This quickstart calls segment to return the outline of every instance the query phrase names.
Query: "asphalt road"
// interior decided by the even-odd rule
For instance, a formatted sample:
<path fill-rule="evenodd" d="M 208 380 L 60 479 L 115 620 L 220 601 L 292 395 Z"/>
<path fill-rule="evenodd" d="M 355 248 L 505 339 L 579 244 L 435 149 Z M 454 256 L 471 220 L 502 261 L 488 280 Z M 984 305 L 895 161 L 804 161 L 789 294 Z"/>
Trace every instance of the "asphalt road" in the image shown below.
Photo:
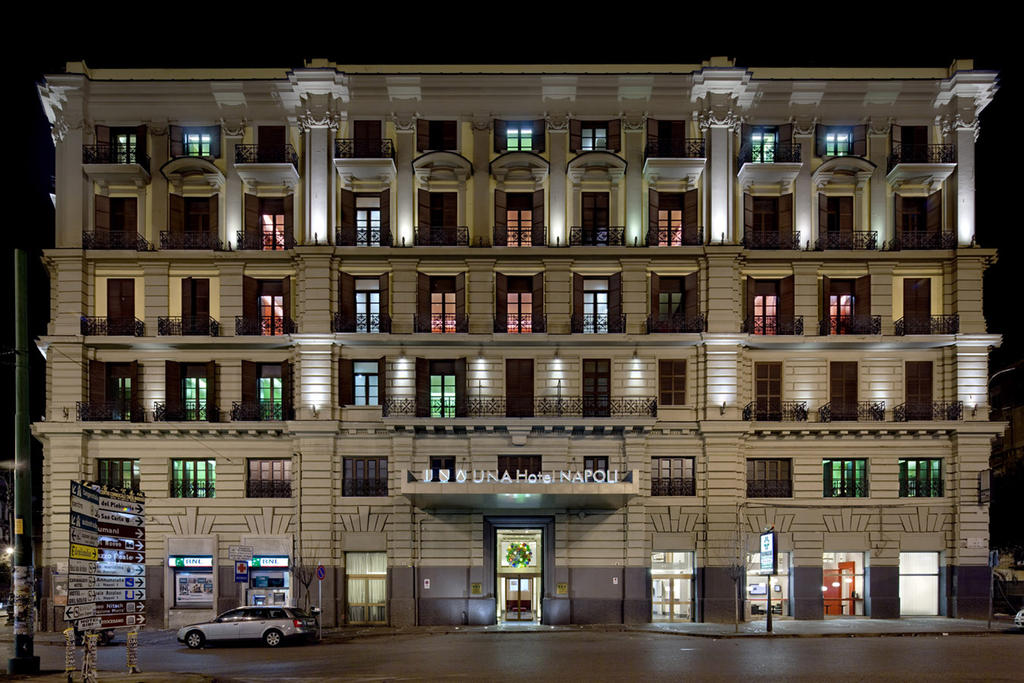
<path fill-rule="evenodd" d="M 1024 680 L 1023 635 L 820 638 L 705 638 L 643 633 L 587 632 L 489 633 L 403 635 L 352 639 L 344 642 L 289 646 L 274 651 L 258 646 L 216 647 L 193 652 L 175 642 L 171 633 L 148 634 L 140 653 L 142 672 L 187 672 L 247 681 L 330 680 L 361 681 L 392 680 L 645 680 L 735 680 L 755 678 L 816 681 L 875 680 L 925 681 L 944 680 Z M 100 649 L 99 670 L 124 671 L 124 647 L 121 643 Z M 63 670 L 63 649 L 36 643 L 43 670 Z"/>

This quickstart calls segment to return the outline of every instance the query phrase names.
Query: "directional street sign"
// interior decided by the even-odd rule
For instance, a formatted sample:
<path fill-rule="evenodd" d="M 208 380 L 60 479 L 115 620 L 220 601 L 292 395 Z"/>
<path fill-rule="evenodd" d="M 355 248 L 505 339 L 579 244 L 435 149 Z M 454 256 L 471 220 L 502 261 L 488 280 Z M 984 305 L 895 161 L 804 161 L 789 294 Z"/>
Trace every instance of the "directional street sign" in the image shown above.
<path fill-rule="evenodd" d="M 129 626 L 140 626 L 145 624 L 147 617 L 143 614 L 120 614 L 118 615 L 111 615 L 98 617 L 100 624 L 99 628 L 113 628 Z"/>
<path fill-rule="evenodd" d="M 95 603 L 95 598 L 94 591 L 90 589 L 78 590 L 68 590 L 68 605 L 78 605 L 90 603 Z"/>
<path fill-rule="evenodd" d="M 101 617 L 89 617 L 91 618 L 79 619 L 77 621 L 77 627 L 81 630 L 91 630 L 100 628 L 101 624 Z"/>
<path fill-rule="evenodd" d="M 86 617 L 90 617 L 94 615 L 96 611 L 95 604 L 91 603 L 86 604 L 65 606 L 64 615 L 65 620 L 71 621 Z"/>
<path fill-rule="evenodd" d="M 141 527 L 144 523 L 144 519 L 139 515 L 100 509 L 96 511 L 96 518 L 98 522 L 106 522 L 134 527 Z"/>
<path fill-rule="evenodd" d="M 101 549 L 128 550 L 141 551 L 145 549 L 145 544 L 144 540 L 137 540 L 130 538 L 122 538 L 114 536 L 98 535 L 93 536 L 97 539 L 95 545 Z"/>
<path fill-rule="evenodd" d="M 95 604 L 95 614 L 101 615 L 132 613 L 143 612 L 145 609 L 145 601 L 128 601 L 126 602 L 100 602 Z"/>
<path fill-rule="evenodd" d="M 254 547 L 250 545 L 230 545 L 228 548 L 228 558 L 235 562 L 242 561 L 248 561 L 252 559 Z"/>
<path fill-rule="evenodd" d="M 70 531 L 70 539 L 71 543 L 96 547 L 98 546 L 98 536 L 96 532 L 91 530 L 75 527 L 73 526 Z"/>
<path fill-rule="evenodd" d="M 109 522 L 95 522 L 93 528 L 98 530 L 99 535 L 139 540 L 144 539 L 145 535 L 144 529 L 137 526 L 131 526 L 108 523 Z"/>
<path fill-rule="evenodd" d="M 95 561 L 97 560 L 97 548 L 74 543 L 70 544 L 70 559 L 77 559 Z"/>
<path fill-rule="evenodd" d="M 97 576 L 92 578 L 94 579 L 94 588 L 101 589 L 144 588 L 146 581 L 144 577 L 118 577 Z"/>
<path fill-rule="evenodd" d="M 98 589 L 93 592 L 96 601 L 128 601 L 145 600 L 145 589 L 125 589 L 121 590 L 111 589 Z"/>
<path fill-rule="evenodd" d="M 96 563 L 96 574 L 99 576 L 144 576 L 145 572 L 145 566 L 141 564 L 133 564 L 106 562 Z"/>
<path fill-rule="evenodd" d="M 133 563 L 140 564 L 144 562 L 145 558 L 144 554 L 140 552 L 116 550 L 99 549 L 97 558 L 100 563 L 110 562 Z"/>
<path fill-rule="evenodd" d="M 138 515 L 144 514 L 144 505 L 140 503 L 129 502 L 121 501 L 101 496 L 99 500 L 98 508 L 102 510 L 107 510 Z"/>
<path fill-rule="evenodd" d="M 80 528 L 93 531 L 97 531 L 97 521 L 95 516 L 78 513 L 73 511 L 70 516 L 70 524 L 71 528 Z"/>
<path fill-rule="evenodd" d="M 95 574 L 96 570 L 96 562 L 86 560 L 70 559 L 69 562 L 69 573 L 87 575 Z"/>

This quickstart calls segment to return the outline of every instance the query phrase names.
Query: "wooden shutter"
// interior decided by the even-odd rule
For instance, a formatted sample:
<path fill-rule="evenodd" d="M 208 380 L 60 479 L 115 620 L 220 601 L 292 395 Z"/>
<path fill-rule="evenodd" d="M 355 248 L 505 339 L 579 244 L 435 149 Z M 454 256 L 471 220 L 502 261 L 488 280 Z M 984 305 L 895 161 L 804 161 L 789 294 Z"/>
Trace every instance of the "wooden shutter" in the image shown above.
<path fill-rule="evenodd" d="M 97 145 L 110 145 L 110 129 L 108 126 L 100 125 L 95 125 L 95 136 Z"/>
<path fill-rule="evenodd" d="M 389 273 L 384 273 L 378 277 L 379 303 L 379 310 L 382 317 L 389 315 Z"/>
<path fill-rule="evenodd" d="M 939 190 L 927 196 L 926 205 L 926 231 L 933 234 L 942 232 L 942 191 Z"/>
<path fill-rule="evenodd" d="M 456 316 L 456 325 L 458 326 L 466 315 L 466 305 L 465 272 L 457 274 L 455 280 L 456 284 L 455 288 L 456 300 L 455 308 Z M 467 330 L 457 330 L 458 331 L 469 331 Z"/>
<path fill-rule="evenodd" d="M 648 189 L 648 213 L 649 213 L 647 242 L 649 246 L 656 246 L 659 242 L 658 238 L 659 218 L 659 194 L 657 190 Z"/>
<path fill-rule="evenodd" d="M 829 276 L 822 276 L 822 316 L 829 316 L 830 314 L 831 280 Z"/>
<path fill-rule="evenodd" d="M 786 124 L 778 126 L 778 140 L 779 144 L 791 144 L 793 141 L 792 134 L 793 128 L 792 124 Z"/>
<path fill-rule="evenodd" d="M 378 359 L 378 398 L 381 405 L 385 405 L 387 394 L 387 360 L 386 356 L 383 356 Z"/>
<path fill-rule="evenodd" d="M 794 276 L 789 276 L 779 280 L 779 301 L 778 312 L 780 317 L 790 321 L 795 313 L 795 299 Z"/>
<path fill-rule="evenodd" d="M 89 360 L 89 401 L 92 405 L 93 412 L 98 410 L 99 404 L 105 403 L 107 399 L 107 382 L 106 363 L 94 360 Z"/>
<path fill-rule="evenodd" d="M 622 311 L 621 282 L 621 273 L 616 273 L 608 278 L 608 285 L 609 289 L 608 300 L 609 321 L 608 328 L 609 332 L 625 332 L 620 322 Z"/>
<path fill-rule="evenodd" d="M 820 236 L 828 232 L 828 218 L 829 214 L 828 197 L 823 193 L 818 193 L 818 231 Z"/>
<path fill-rule="evenodd" d="M 499 190 L 494 190 L 494 224 L 495 246 L 507 246 L 507 205 L 506 192 Z"/>
<path fill-rule="evenodd" d="M 294 196 L 290 194 L 283 197 L 283 220 L 285 245 L 289 244 L 294 236 L 294 218 L 293 211 L 294 201 Z M 326 242 L 326 234 L 325 239 Z"/>
<path fill-rule="evenodd" d="M 386 189 L 379 193 L 379 201 L 380 221 L 382 236 L 382 246 L 388 246 L 385 235 L 390 233 L 390 190 Z"/>
<path fill-rule="evenodd" d="M 209 210 L 209 231 L 212 239 L 217 239 L 219 232 L 219 194 L 210 195 L 208 202 Z"/>
<path fill-rule="evenodd" d="M 112 278 L 107 280 L 107 314 L 109 318 L 122 318 L 126 319 L 135 317 L 134 296 L 134 279 Z"/>
<path fill-rule="evenodd" d="M 251 321 L 256 320 L 259 316 L 259 284 L 256 279 L 248 276 L 243 276 L 243 300 L 242 304 L 243 314 L 243 318 Z"/>
<path fill-rule="evenodd" d="M 925 404 L 929 405 L 929 418 L 930 416 L 930 405 L 933 399 L 933 365 L 931 361 L 907 361 L 905 367 L 905 401 L 909 404 L 916 404 L 922 408 Z"/>
<path fill-rule="evenodd" d="M 417 417 L 428 417 L 430 414 L 430 384 L 429 361 L 424 358 L 417 357 L 415 363 L 416 368 L 415 389 L 415 413 Z"/>
<path fill-rule="evenodd" d="M 871 298 L 870 275 L 866 275 L 858 278 L 854 282 L 854 315 L 871 315 Z"/>
<path fill-rule="evenodd" d="M 143 159 L 146 155 L 148 146 L 147 133 L 147 125 L 138 125 L 135 130 L 136 136 L 136 159 L 139 160 Z"/>
<path fill-rule="evenodd" d="M 94 195 L 94 227 L 96 232 L 109 232 L 110 228 L 110 201 L 109 197 L 102 195 Z"/>
<path fill-rule="evenodd" d="M 221 142 L 222 130 L 220 125 L 207 126 L 207 130 L 210 136 L 210 145 L 211 157 L 216 158 L 221 157 Z"/>
<path fill-rule="evenodd" d="M 418 273 L 417 286 L 417 315 L 421 329 L 429 331 L 430 327 L 429 323 L 431 312 L 430 277 L 423 273 Z"/>
<path fill-rule="evenodd" d="M 339 405 L 343 407 L 354 404 L 354 383 L 353 360 L 345 358 L 340 358 L 338 362 L 339 366 L 338 383 L 339 381 Z"/>
<path fill-rule="evenodd" d="M 168 199 L 169 206 L 168 227 L 169 231 L 172 236 L 179 235 L 183 235 L 185 231 L 184 222 L 184 197 L 176 194 L 169 194 Z"/>
<path fill-rule="evenodd" d="M 749 319 L 754 316 L 754 304 L 756 284 L 756 280 L 751 276 L 747 276 L 746 281 L 746 287 L 745 298 L 746 304 L 745 317 Z"/>
<path fill-rule="evenodd" d="M 904 283 L 904 319 L 925 319 L 931 316 L 930 296 L 930 278 L 905 278 Z"/>
<path fill-rule="evenodd" d="M 241 363 L 241 399 L 243 404 L 253 405 L 258 402 L 258 382 L 260 375 L 260 364 L 244 360 Z"/>
<path fill-rule="evenodd" d="M 454 151 L 458 151 L 457 133 L 458 129 L 458 121 L 443 121 L 442 145 L 441 149 Z"/>
<path fill-rule="evenodd" d="M 857 361 L 831 361 L 830 366 L 830 401 L 841 404 L 855 411 L 857 399 Z"/>
<path fill-rule="evenodd" d="M 699 311 L 698 302 L 698 273 L 694 272 L 686 276 L 683 281 L 684 289 L 684 313 L 687 318 L 691 319 L 696 317 Z"/>
<path fill-rule="evenodd" d="M 858 125 L 853 127 L 852 154 L 859 157 L 867 157 L 867 125 Z"/>
<path fill-rule="evenodd" d="M 145 420 L 141 398 L 142 391 L 141 378 L 138 361 L 131 361 L 128 365 L 128 377 L 130 381 L 131 391 L 131 422 L 144 422 Z"/>
<path fill-rule="evenodd" d="M 533 192 L 532 226 L 531 241 L 532 246 L 543 246 L 546 242 L 544 227 L 546 223 L 544 189 Z"/>
<path fill-rule="evenodd" d="M 506 359 L 505 377 L 506 381 L 506 395 L 507 417 L 528 417 L 533 415 L 534 369 L 533 359 Z"/>
<path fill-rule="evenodd" d="M 294 405 L 293 396 L 293 370 L 291 361 L 282 361 L 281 366 L 282 392 L 282 417 L 286 420 L 295 418 L 292 414 Z"/>
<path fill-rule="evenodd" d="M 194 316 L 194 289 L 193 287 L 194 279 L 190 277 L 186 277 L 181 279 L 181 312 L 182 318 L 190 318 Z"/>
<path fill-rule="evenodd" d="M 291 308 L 290 285 L 290 276 L 281 279 L 282 300 L 283 306 L 283 315 L 286 321 L 291 318 Z M 287 322 L 286 324 L 286 334 L 287 332 Z"/>
<path fill-rule="evenodd" d="M 648 148 L 646 156 L 658 156 L 657 151 L 659 139 L 659 134 L 658 121 L 652 118 L 646 118 L 646 143 Z"/>
<path fill-rule="evenodd" d="M 455 417 L 467 417 L 467 402 L 466 359 L 463 357 L 455 360 L 454 366 L 456 391 L 455 410 Z"/>
<path fill-rule="evenodd" d="M 507 121 L 495 119 L 493 123 L 494 147 L 494 152 L 499 154 L 507 151 Z"/>
<path fill-rule="evenodd" d="M 130 233 L 137 233 L 138 229 L 138 218 L 137 209 L 138 203 L 136 198 L 122 198 L 123 214 L 123 224 L 117 227 L 123 232 Z"/>
<path fill-rule="evenodd" d="M 754 213 L 753 206 L 754 202 L 752 194 L 744 193 L 743 202 L 744 211 L 743 215 L 745 236 L 750 234 L 753 232 L 754 220 Z"/>
<path fill-rule="evenodd" d="M 577 273 L 573 273 L 573 315 L 578 316 L 582 316 L 584 311 L 583 306 L 583 294 L 584 280 L 583 276 Z"/>
<path fill-rule="evenodd" d="M 342 317 L 346 322 L 346 326 L 342 331 L 355 331 L 352 325 L 356 315 L 355 304 L 355 277 L 342 271 L 339 275 L 339 311 Z"/>
<path fill-rule="evenodd" d="M 546 326 L 544 320 L 544 273 L 538 273 L 532 277 L 532 288 L 533 292 L 532 301 L 532 314 L 533 318 L 532 325 L 532 329 L 537 332 L 546 332 Z"/>
<path fill-rule="evenodd" d="M 784 248 L 797 248 L 798 245 L 794 244 L 790 247 L 785 246 L 792 243 L 793 233 L 793 194 L 786 194 L 778 198 L 778 219 L 780 242 Z"/>
<path fill-rule="evenodd" d="M 621 121 L 618 119 L 614 119 L 607 122 L 607 147 L 608 151 L 617 152 L 621 149 Z"/>
<path fill-rule="evenodd" d="M 896 234 L 902 234 L 904 225 L 903 220 L 903 197 L 897 193 L 894 196 L 894 222 Z"/>
<path fill-rule="evenodd" d="M 656 318 L 659 316 L 660 310 L 659 300 L 660 294 L 660 276 L 653 272 L 650 277 L 650 314 Z"/>
<path fill-rule="evenodd" d="M 687 235 L 691 229 L 695 237 L 695 230 L 698 225 L 698 200 L 699 202 L 698 190 L 694 189 L 683 193 L 683 224 L 687 231 Z"/>
<path fill-rule="evenodd" d="M 282 146 L 286 144 L 286 126 L 271 125 L 269 126 L 263 125 L 257 127 L 257 136 L 259 145 L 268 147 L 277 146 Z"/>
<path fill-rule="evenodd" d="M 582 146 L 582 128 L 581 121 L 577 119 L 571 119 L 569 123 L 569 134 L 570 152 L 579 152 Z"/>
<path fill-rule="evenodd" d="M 853 232 L 853 197 L 839 197 L 835 199 L 838 206 L 839 232 L 845 234 L 849 234 Z"/>
<path fill-rule="evenodd" d="M 532 143 L 534 152 L 540 154 L 545 152 L 546 148 L 546 123 L 545 119 L 538 119 L 533 121 L 532 129 L 533 135 Z"/>
<path fill-rule="evenodd" d="M 820 157 L 824 157 L 827 150 L 826 141 L 827 130 L 826 126 L 819 124 L 816 125 L 815 148 L 815 156 Z"/>
<path fill-rule="evenodd" d="M 507 277 L 503 274 L 497 272 L 494 276 L 495 280 L 495 331 L 507 332 L 507 314 L 508 310 L 507 299 Z"/>
<path fill-rule="evenodd" d="M 165 403 L 167 414 L 171 419 L 180 419 L 182 407 L 181 364 L 174 361 L 165 361 Z"/>
<path fill-rule="evenodd" d="M 207 395 L 207 422 L 214 422 L 219 421 L 219 411 L 217 391 L 216 362 L 210 360 L 206 365 Z"/>
<path fill-rule="evenodd" d="M 352 231 L 354 243 L 354 231 L 356 224 L 356 210 L 355 193 L 350 190 L 342 189 L 340 193 L 340 205 L 341 213 L 340 224 L 343 230 L 348 230 Z"/>
<path fill-rule="evenodd" d="M 171 125 L 169 129 L 170 158 L 172 159 L 184 156 L 184 146 L 183 142 L 184 132 L 183 127 Z"/>
<path fill-rule="evenodd" d="M 429 230 L 431 222 L 431 211 L 430 192 L 423 189 L 419 189 L 417 194 L 418 204 L 417 210 L 418 228 L 419 230 L 418 241 L 420 245 L 428 245 L 430 234 Z"/>
<path fill-rule="evenodd" d="M 249 194 L 244 194 L 244 235 L 247 240 L 260 240 L 259 208 L 259 200 L 257 196 Z"/>
<path fill-rule="evenodd" d="M 191 288 L 193 298 L 191 304 L 191 313 L 194 317 L 202 319 L 208 319 L 210 315 L 210 278 L 196 278 L 192 279 Z M 199 325 L 206 325 L 208 330 L 208 320 L 201 320 Z"/>
<path fill-rule="evenodd" d="M 443 202 L 443 223 L 445 227 L 453 227 L 458 225 L 458 193 L 454 192 L 445 192 L 440 195 Z"/>
<path fill-rule="evenodd" d="M 429 149 L 429 140 L 430 122 L 425 119 L 417 119 L 416 126 L 416 148 L 418 152 L 423 152 Z"/>

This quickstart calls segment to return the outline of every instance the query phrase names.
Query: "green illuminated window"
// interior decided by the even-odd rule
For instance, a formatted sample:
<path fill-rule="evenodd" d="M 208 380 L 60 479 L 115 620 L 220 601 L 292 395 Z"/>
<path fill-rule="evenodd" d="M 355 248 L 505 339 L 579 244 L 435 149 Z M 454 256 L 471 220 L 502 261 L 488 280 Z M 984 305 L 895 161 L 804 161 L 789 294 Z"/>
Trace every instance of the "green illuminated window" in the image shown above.
<path fill-rule="evenodd" d="M 180 498 L 212 498 L 215 494 L 215 459 L 174 459 L 172 463 L 171 497 Z"/>
<path fill-rule="evenodd" d="M 139 489 L 139 461 L 135 459 L 97 459 L 96 482 L 104 486 Z"/>
<path fill-rule="evenodd" d="M 455 417 L 455 405 L 456 399 L 455 395 L 456 379 L 454 374 L 431 374 L 430 379 L 430 417 Z"/>
<path fill-rule="evenodd" d="M 941 471 L 941 459 L 899 459 L 899 496 L 904 497 L 941 497 L 943 493 L 943 483 Z"/>
<path fill-rule="evenodd" d="M 186 415 L 186 419 L 193 420 L 200 420 L 206 418 L 207 393 L 207 379 L 204 377 L 187 377 L 183 380 L 184 396 L 184 408 Z"/>
<path fill-rule="evenodd" d="M 754 163 L 773 163 L 777 140 L 777 130 L 774 128 L 753 128 L 750 140 L 752 155 L 751 161 Z"/>
<path fill-rule="evenodd" d="M 833 127 L 827 129 L 825 137 L 825 156 L 846 156 L 851 154 L 852 136 L 852 130 L 849 128 L 839 128 Z"/>
<path fill-rule="evenodd" d="M 824 459 L 823 464 L 823 497 L 864 497 L 868 496 L 867 459 Z"/>
<path fill-rule="evenodd" d="M 185 133 L 184 140 L 186 156 L 208 157 L 212 156 L 211 149 L 211 136 L 207 133 Z"/>
<path fill-rule="evenodd" d="M 509 122 L 506 132 L 506 147 L 508 151 L 531 151 L 533 148 L 533 128 L 532 123 L 526 122 Z"/>

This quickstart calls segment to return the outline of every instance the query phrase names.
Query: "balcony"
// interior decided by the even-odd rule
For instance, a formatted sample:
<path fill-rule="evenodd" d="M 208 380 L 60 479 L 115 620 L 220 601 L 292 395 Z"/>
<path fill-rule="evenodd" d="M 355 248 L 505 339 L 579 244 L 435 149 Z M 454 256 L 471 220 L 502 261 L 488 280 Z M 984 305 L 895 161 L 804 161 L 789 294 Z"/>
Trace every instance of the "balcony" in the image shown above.
<path fill-rule="evenodd" d="M 766 250 L 796 250 L 800 249 L 800 231 L 794 231 L 790 234 L 784 234 L 776 232 L 772 233 L 766 232 L 745 232 L 743 239 L 743 247 L 747 249 Z"/>
<path fill-rule="evenodd" d="M 154 403 L 153 417 L 156 422 L 175 422 L 196 421 L 219 422 L 220 418 L 219 407 L 203 403 L 197 403 L 193 401 L 186 401 L 181 407 L 174 411 L 168 411 L 165 403 Z"/>
<path fill-rule="evenodd" d="M 808 418 L 808 412 L 806 402 L 802 401 L 760 401 L 747 403 L 743 410 L 742 417 L 744 421 L 801 422 L 806 422 Z"/>
<path fill-rule="evenodd" d="M 957 401 L 945 402 L 939 401 L 933 402 L 921 402 L 905 403 L 895 406 L 893 413 L 893 418 L 896 422 L 919 421 L 959 421 L 963 419 L 963 401 Z"/>
<path fill-rule="evenodd" d="M 296 333 L 297 327 L 294 321 L 289 318 L 276 317 L 272 318 L 247 318 L 243 316 L 236 316 L 235 323 L 235 336 L 277 336 Z"/>
<path fill-rule="evenodd" d="M 76 402 L 77 421 L 112 421 L 135 422 L 145 422 L 145 413 L 140 404 L 122 401 L 93 402 Z"/>
<path fill-rule="evenodd" d="M 334 149 L 334 165 L 345 186 L 350 186 L 353 180 L 368 183 L 375 183 L 382 189 L 388 188 L 396 175 L 396 167 L 394 162 L 395 146 L 392 139 L 373 139 L 367 140 L 352 138 L 336 138 Z"/>
<path fill-rule="evenodd" d="M 298 168 L 298 157 L 292 144 L 240 144 L 235 146 L 235 168 L 244 183 L 252 187 L 263 185 L 275 186 L 296 187 L 299 179 Z"/>
<path fill-rule="evenodd" d="M 738 167 L 737 180 L 741 188 L 756 187 L 754 186 L 780 188 L 784 195 L 792 191 L 794 181 L 802 169 L 800 143 L 781 143 L 752 145 L 748 140 L 741 148 L 738 158 Z"/>
<path fill-rule="evenodd" d="M 82 231 L 82 249 L 101 249 L 143 251 L 151 251 L 154 247 L 144 237 L 136 232 L 106 231 Z"/>
<path fill-rule="evenodd" d="M 248 402 L 233 402 L 231 412 L 231 421 L 277 421 L 290 420 L 295 419 L 294 408 L 279 401 L 250 401 Z"/>
<path fill-rule="evenodd" d="M 158 336 L 207 336 L 216 337 L 220 335 L 220 322 L 210 317 L 188 316 L 190 317 L 158 317 Z"/>
<path fill-rule="evenodd" d="M 855 479 L 854 481 L 834 482 L 830 484 L 826 484 L 823 493 L 823 497 L 862 498 L 868 496 L 868 481 L 860 479 Z"/>
<path fill-rule="evenodd" d="M 573 314 L 571 318 L 571 333 L 594 334 L 625 333 L 626 317 L 623 313 L 619 315 L 599 314 Z"/>
<path fill-rule="evenodd" d="M 904 164 L 956 164 L 956 144 L 905 144 L 893 143 L 887 166 L 887 173 L 891 172 L 897 165 Z"/>
<path fill-rule="evenodd" d="M 878 231 L 861 231 L 839 232 L 832 231 L 822 233 L 814 245 L 817 250 L 874 250 L 878 248 Z"/>
<path fill-rule="evenodd" d="M 335 235 L 335 245 L 340 246 L 365 246 L 388 247 L 393 246 L 393 239 L 390 229 L 386 227 L 371 228 L 367 227 L 337 227 Z"/>
<path fill-rule="evenodd" d="M 568 398 L 546 397 L 524 397 L 510 402 L 504 397 L 471 397 L 466 400 L 468 417 L 505 417 L 512 418 L 529 417 L 533 418 L 590 417 L 613 417 L 617 418 L 636 417 L 657 417 L 657 403 L 655 398 L 612 398 L 596 396 L 578 396 Z M 409 398 L 387 398 L 382 405 L 382 413 L 384 417 L 405 416 L 416 416 L 416 400 Z M 443 413 L 445 407 L 439 403 L 431 406 L 433 414 Z"/>
<path fill-rule="evenodd" d="M 651 482 L 651 496 L 694 496 L 696 493 L 695 478 L 674 478 L 652 477 Z"/>
<path fill-rule="evenodd" d="M 246 485 L 246 497 L 253 498 L 290 498 L 292 495 L 292 488 L 291 481 L 279 480 L 249 480 Z"/>
<path fill-rule="evenodd" d="M 416 314 L 414 317 L 414 331 L 418 333 L 433 333 L 437 334 L 450 333 L 468 333 L 468 316 L 463 315 L 459 316 L 452 314 L 433 314 L 429 316 L 423 316 Z"/>
<path fill-rule="evenodd" d="M 899 497 L 942 497 L 944 494 L 943 487 L 943 483 L 941 479 L 929 481 L 920 481 L 916 480 L 900 479 L 899 484 Z"/>
<path fill-rule="evenodd" d="M 505 317 L 497 316 L 494 319 L 494 332 L 504 334 L 519 334 L 542 333 L 546 333 L 546 316 L 542 315 L 536 315 L 529 313 L 522 313 L 518 314 L 509 314 Z"/>
<path fill-rule="evenodd" d="M 748 140 L 741 148 L 738 160 L 740 165 L 754 163 L 758 164 L 801 163 L 801 145 L 797 143 L 791 143 L 777 142 L 773 144 L 759 145 L 752 145 Z"/>
<path fill-rule="evenodd" d="M 950 177 L 956 168 L 956 146 L 952 144 L 893 144 L 887 163 L 886 179 L 889 186 L 898 191 L 905 186 L 923 189 L 938 187 Z"/>
<path fill-rule="evenodd" d="M 391 317 L 386 314 L 358 314 L 354 316 L 337 313 L 333 316 L 332 325 L 332 332 L 339 333 L 391 333 Z"/>
<path fill-rule="evenodd" d="M 387 479 L 344 479 L 342 487 L 342 495 L 346 497 L 382 497 L 388 495 L 388 483 Z"/>
<path fill-rule="evenodd" d="M 702 314 L 690 317 L 679 314 L 668 316 L 657 316 L 651 315 L 647 317 L 647 333 L 700 333 L 706 331 L 706 317 Z"/>
<path fill-rule="evenodd" d="M 625 246 L 625 230 L 624 226 L 592 227 L 571 226 L 570 231 L 569 242 L 570 246 Z"/>
<path fill-rule="evenodd" d="M 941 249 L 950 250 L 957 248 L 957 236 L 950 232 L 931 232 L 919 230 L 909 231 L 900 231 L 888 245 L 890 250 L 932 250 Z"/>
<path fill-rule="evenodd" d="M 959 318 L 958 314 L 936 316 L 906 317 L 898 319 L 894 325 L 894 331 L 896 336 L 915 335 L 944 334 L 959 334 Z"/>
<path fill-rule="evenodd" d="M 160 231 L 160 250 L 174 249 L 191 250 L 211 250 L 220 251 L 224 249 L 223 244 L 219 238 L 207 232 L 187 232 L 175 234 L 168 231 Z"/>
<path fill-rule="evenodd" d="M 542 225 L 532 225 L 519 227 L 493 226 L 493 246 L 510 247 L 522 247 L 545 246 L 546 227 Z"/>
<path fill-rule="evenodd" d="M 883 421 L 885 416 L 885 402 L 858 401 L 845 403 L 833 402 L 826 403 L 819 408 L 819 421 L 823 422 L 844 421 Z"/>
<path fill-rule="evenodd" d="M 334 158 L 339 159 L 394 159 L 395 153 L 393 140 L 388 138 L 366 140 L 354 138 L 335 138 Z"/>
<path fill-rule="evenodd" d="M 685 226 L 680 227 L 649 228 L 647 234 L 647 246 L 703 246 L 703 226 Z"/>
<path fill-rule="evenodd" d="M 433 226 L 429 227 L 418 227 L 415 233 L 415 246 L 469 246 L 469 230 L 467 226 Z"/>
<path fill-rule="evenodd" d="M 828 316 L 819 321 L 819 332 L 820 336 L 839 335 L 881 335 L 881 316 L 853 315 L 851 316 Z"/>
<path fill-rule="evenodd" d="M 787 498 L 792 497 L 792 482 L 789 480 L 747 480 L 746 495 L 749 498 Z"/>
<path fill-rule="evenodd" d="M 706 151 L 704 138 L 686 139 L 660 139 L 655 143 L 650 143 L 645 146 L 644 166 L 642 170 L 643 176 L 653 187 L 657 182 L 683 182 L 688 189 L 696 188 L 704 171 L 706 163 Z"/>
<path fill-rule="evenodd" d="M 804 322 L 802 316 L 780 316 L 750 316 L 743 322 L 742 332 L 750 334 L 770 336 L 779 335 L 804 335 Z"/>
<path fill-rule="evenodd" d="M 645 144 L 645 158 L 706 158 L 705 149 L 705 140 L 701 138 L 681 139 L 660 139 L 656 142 Z"/>
<path fill-rule="evenodd" d="M 134 317 L 127 318 L 93 317 L 81 316 L 80 332 L 84 336 L 129 336 L 140 337 L 144 336 L 144 322 Z"/>
<path fill-rule="evenodd" d="M 240 230 L 236 232 L 236 242 L 238 250 L 282 251 L 295 248 L 294 235 L 288 232 L 276 233 L 245 232 Z"/>
<path fill-rule="evenodd" d="M 93 181 L 108 185 L 134 185 L 138 183 L 148 184 L 150 180 L 150 157 L 142 152 L 134 145 L 104 143 L 102 144 L 82 145 L 82 160 L 84 173 Z"/>
<path fill-rule="evenodd" d="M 195 480 L 184 481 L 176 480 L 171 482 L 170 497 L 175 498 L 211 498 L 215 497 L 215 481 L 193 481 Z"/>

